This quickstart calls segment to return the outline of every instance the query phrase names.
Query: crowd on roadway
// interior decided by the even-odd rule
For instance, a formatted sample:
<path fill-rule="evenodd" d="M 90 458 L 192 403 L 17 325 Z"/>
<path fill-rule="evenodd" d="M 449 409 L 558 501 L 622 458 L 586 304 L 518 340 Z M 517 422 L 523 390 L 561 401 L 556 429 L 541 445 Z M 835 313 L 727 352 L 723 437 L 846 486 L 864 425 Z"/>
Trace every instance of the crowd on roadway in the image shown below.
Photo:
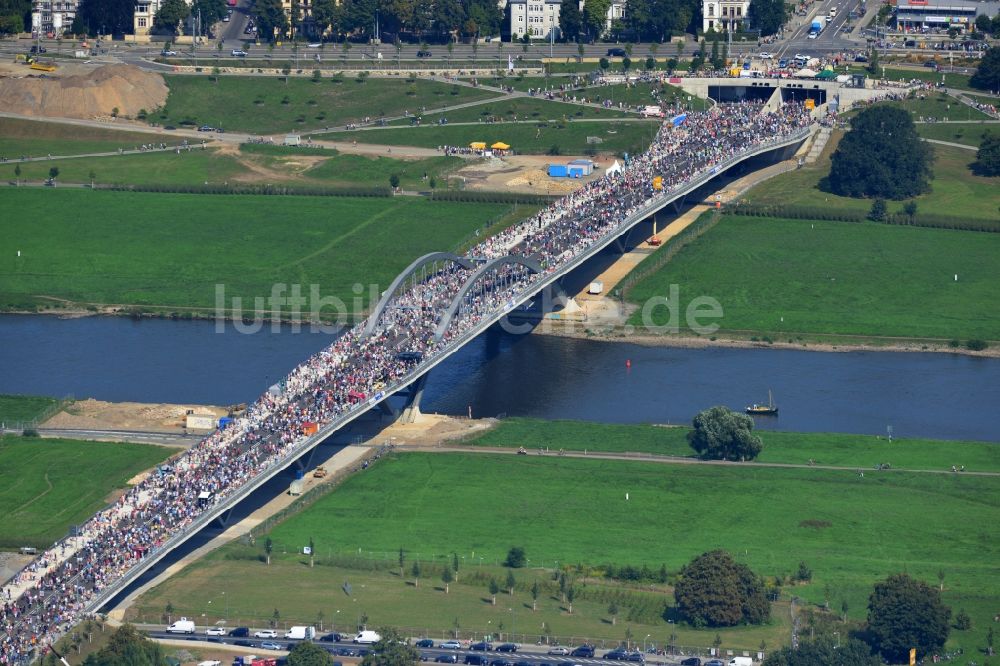
<path fill-rule="evenodd" d="M 130 570 L 178 536 L 201 528 L 213 507 L 243 491 L 259 476 L 282 469 L 312 444 L 312 434 L 348 415 L 360 414 L 408 381 L 417 365 L 449 350 L 458 337 L 474 334 L 531 292 L 541 281 L 625 230 L 664 198 L 723 167 L 727 161 L 808 126 L 810 117 L 800 104 L 786 104 L 776 111 L 765 111 L 760 103 L 745 102 L 717 106 L 706 112 L 686 113 L 680 108 L 669 109 L 668 117 L 647 152 L 627 159 L 623 170 L 606 174 L 526 220 L 476 245 L 466 255 L 470 268 L 452 262 L 404 285 L 381 317 L 348 330 L 336 342 L 304 361 L 224 428 L 218 430 L 145 479 L 79 527 L 79 535 L 54 545 L 14 578 L 10 585 L 24 592 L 13 595 L 9 586 L 0 597 L 0 664 L 21 663 L 79 622 L 100 593 L 109 594 Z M 494 270 L 482 268 L 488 261 L 510 258 Z"/>

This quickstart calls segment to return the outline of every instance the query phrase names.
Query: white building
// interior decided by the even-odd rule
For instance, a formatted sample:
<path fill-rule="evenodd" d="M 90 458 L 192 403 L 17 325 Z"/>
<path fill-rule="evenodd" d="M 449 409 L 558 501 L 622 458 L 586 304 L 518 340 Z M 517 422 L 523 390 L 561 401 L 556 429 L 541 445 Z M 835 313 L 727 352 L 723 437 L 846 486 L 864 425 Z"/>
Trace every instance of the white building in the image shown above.
<path fill-rule="evenodd" d="M 726 31 L 730 32 L 739 31 L 746 20 L 747 12 L 750 5 L 750 0 L 703 0 L 703 31 L 713 30 L 717 32 Z"/>
<path fill-rule="evenodd" d="M 506 0 L 506 6 L 509 11 L 510 23 L 510 34 L 512 40 L 520 39 L 526 34 L 533 39 L 545 40 L 561 38 L 562 32 L 559 23 L 561 0 Z M 610 30 L 613 21 L 624 18 L 626 0 L 612 0 L 607 13 L 605 30 Z M 585 0 L 578 0 L 581 14 L 585 5 Z"/>
<path fill-rule="evenodd" d="M 35 0 L 32 4 L 32 24 L 31 28 L 34 34 L 40 34 L 44 36 L 50 33 L 56 36 L 60 35 L 69 30 L 75 18 L 78 0 Z"/>

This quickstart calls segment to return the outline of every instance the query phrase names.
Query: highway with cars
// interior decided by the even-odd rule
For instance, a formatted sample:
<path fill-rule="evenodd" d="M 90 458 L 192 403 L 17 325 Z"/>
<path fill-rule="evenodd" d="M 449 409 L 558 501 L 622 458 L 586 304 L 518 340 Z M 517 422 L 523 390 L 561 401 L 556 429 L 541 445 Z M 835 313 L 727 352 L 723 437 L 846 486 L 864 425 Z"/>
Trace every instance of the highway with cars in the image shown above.
<path fill-rule="evenodd" d="M 631 666 L 646 663 L 668 666 L 678 665 L 687 655 L 668 656 L 632 651 L 617 655 L 615 645 L 593 648 L 593 652 L 576 650 L 580 646 L 570 646 L 560 649 L 542 645 L 506 644 L 494 641 L 489 650 L 471 649 L 477 642 L 425 639 L 410 640 L 420 654 L 421 661 L 433 663 L 469 664 L 473 666 Z M 248 636 L 208 636 L 202 628 L 195 634 L 177 634 L 138 625 L 149 637 L 158 640 L 189 641 L 213 645 L 223 645 L 280 652 L 291 650 L 299 641 L 283 638 L 284 630 L 275 630 L 275 637 L 254 637 L 255 629 L 251 629 Z M 335 657 L 360 658 L 372 650 L 372 646 L 351 643 L 351 634 L 344 635 L 339 643 L 332 639 L 336 634 L 329 632 L 317 633 L 316 643 Z M 512 652 L 502 649 L 507 645 L 516 645 L 516 650 Z M 457 644 L 461 647 L 440 647 L 447 643 Z"/>

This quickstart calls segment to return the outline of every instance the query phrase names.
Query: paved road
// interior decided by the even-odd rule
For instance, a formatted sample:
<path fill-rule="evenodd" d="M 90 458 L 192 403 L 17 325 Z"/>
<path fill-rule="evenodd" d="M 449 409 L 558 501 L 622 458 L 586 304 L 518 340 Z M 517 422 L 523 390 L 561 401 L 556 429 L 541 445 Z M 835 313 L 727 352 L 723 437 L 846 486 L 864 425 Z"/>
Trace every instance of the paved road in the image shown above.
<path fill-rule="evenodd" d="M 648 462 L 663 464 L 675 464 L 752 467 L 831 470 L 856 472 L 868 470 L 854 466 L 815 464 L 773 463 L 756 461 L 734 462 L 702 459 L 637 452 L 565 451 L 561 454 L 554 450 L 540 454 L 538 449 L 530 449 L 528 457 L 556 457 Z M 493 454 L 501 453 L 516 455 L 518 449 L 498 447 L 447 445 L 436 446 L 400 447 L 399 451 L 443 452 Z M 967 471 L 958 473 L 945 469 L 938 470 L 924 469 L 893 468 L 878 471 L 882 473 L 899 472 L 937 474 L 959 474 L 975 476 L 1000 477 L 1000 472 L 985 472 Z"/>
<path fill-rule="evenodd" d="M 593 658 L 547 655 L 547 646 L 520 644 L 517 653 L 480 652 L 463 649 L 418 648 L 422 662 L 432 662 L 441 655 L 457 655 L 457 664 L 462 664 L 466 655 L 485 655 L 489 660 L 502 659 L 512 662 L 523 662 L 537 666 L 636 666 L 636 662 L 608 659 L 601 657 L 614 648 L 613 641 L 608 641 L 607 647 L 598 647 Z M 191 642 L 204 647 L 221 644 L 259 649 L 260 642 L 274 642 L 282 646 L 282 653 L 301 641 L 282 638 L 284 631 L 278 631 L 278 638 L 272 639 L 217 637 L 204 636 L 204 628 L 199 628 L 199 633 L 192 635 L 169 634 L 162 630 L 162 625 L 135 625 L 154 639 Z M 370 650 L 371 646 L 355 645 L 345 641 L 340 643 L 318 641 L 314 643 L 324 648 L 333 655 L 347 657 L 358 657 L 361 650 Z M 678 664 L 683 656 L 672 657 L 647 654 L 645 663 L 671 665 Z M 499 640 L 492 645 L 500 645 Z"/>
<path fill-rule="evenodd" d="M 60 438 L 143 443 L 174 447 L 189 447 L 200 442 L 204 435 L 176 433 L 160 433 L 145 431 L 68 428 L 43 428 L 38 428 L 39 435 L 45 438 Z"/>

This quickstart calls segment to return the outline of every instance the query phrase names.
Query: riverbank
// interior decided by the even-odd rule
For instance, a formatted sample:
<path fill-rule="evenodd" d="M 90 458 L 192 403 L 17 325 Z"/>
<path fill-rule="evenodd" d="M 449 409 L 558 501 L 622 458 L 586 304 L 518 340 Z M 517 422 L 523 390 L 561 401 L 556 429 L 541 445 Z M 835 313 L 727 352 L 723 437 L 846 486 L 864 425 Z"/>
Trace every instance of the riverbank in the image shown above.
<path fill-rule="evenodd" d="M 719 347 L 745 349 L 789 349 L 818 352 L 928 352 L 958 354 L 976 357 L 1000 358 L 1000 342 L 991 341 L 985 350 L 971 350 L 954 341 L 935 338 L 908 338 L 830 334 L 826 340 L 821 339 L 819 334 L 800 335 L 792 333 L 795 337 L 783 340 L 770 338 L 768 334 L 749 331 L 736 333 L 729 331 L 721 331 L 709 336 L 674 334 L 661 335 L 637 333 L 632 325 L 603 325 L 599 328 L 588 328 L 585 323 L 570 321 L 554 321 L 548 320 L 535 329 L 533 333 L 550 336 L 620 343 L 625 342 L 649 347 L 702 348 Z"/>

